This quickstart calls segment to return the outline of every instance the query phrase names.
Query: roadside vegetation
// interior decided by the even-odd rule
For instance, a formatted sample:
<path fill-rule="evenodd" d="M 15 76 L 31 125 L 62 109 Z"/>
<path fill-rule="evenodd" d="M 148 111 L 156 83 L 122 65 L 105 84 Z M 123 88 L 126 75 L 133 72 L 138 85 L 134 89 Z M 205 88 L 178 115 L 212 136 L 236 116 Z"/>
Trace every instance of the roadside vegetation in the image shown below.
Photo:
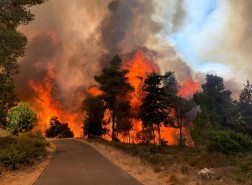
<path fill-rule="evenodd" d="M 180 185 L 195 184 L 215 184 L 219 185 L 226 184 L 237 184 L 250 185 L 252 182 L 252 178 L 251 174 L 252 170 L 252 153 L 241 153 L 234 155 L 228 155 L 218 152 L 209 152 L 209 151 L 193 147 L 191 148 L 187 147 L 181 148 L 178 146 L 171 146 L 161 147 L 151 144 L 131 144 L 116 142 L 111 142 L 100 139 L 89 139 L 88 141 L 103 155 L 108 158 L 117 165 L 118 165 L 133 176 L 141 181 L 146 183 L 144 179 L 150 176 L 153 178 L 153 182 L 146 182 L 149 184 L 176 184 Z M 199 176 L 198 172 L 205 168 L 211 169 L 215 173 L 210 176 Z M 123 157 L 116 152 L 121 150 Z M 138 159 L 142 162 L 136 164 L 137 159 Z M 140 168 L 143 171 L 138 172 Z M 148 168 L 152 170 L 144 169 Z"/>
<path fill-rule="evenodd" d="M 31 133 L 31 131 L 37 124 L 37 114 L 32 110 L 28 104 L 20 102 L 19 101 L 15 94 L 14 78 L 19 72 L 20 64 L 17 62 L 19 57 L 23 57 L 25 53 L 25 49 L 27 44 L 27 37 L 17 29 L 21 25 L 25 25 L 34 20 L 34 16 L 28 8 L 44 3 L 47 0 L 32 0 L 34 1 L 26 0 L 19 1 L 9 0 L 4 0 L 0 2 L 1 11 L 0 14 L 0 175 L 9 170 L 16 170 L 38 162 L 44 159 L 48 155 L 47 148 L 50 144 L 43 138 L 41 133 Z"/>
<path fill-rule="evenodd" d="M 46 148 L 46 146 L 49 146 L 49 143 L 42 137 L 40 133 L 35 134 L 28 132 L 29 133 L 24 133 L 17 136 L 0 137 L 0 163 L 2 167 L 6 167 L 8 169 L 15 170 L 19 168 L 21 166 L 29 165 L 40 160 L 41 160 L 46 157 L 47 153 Z"/>

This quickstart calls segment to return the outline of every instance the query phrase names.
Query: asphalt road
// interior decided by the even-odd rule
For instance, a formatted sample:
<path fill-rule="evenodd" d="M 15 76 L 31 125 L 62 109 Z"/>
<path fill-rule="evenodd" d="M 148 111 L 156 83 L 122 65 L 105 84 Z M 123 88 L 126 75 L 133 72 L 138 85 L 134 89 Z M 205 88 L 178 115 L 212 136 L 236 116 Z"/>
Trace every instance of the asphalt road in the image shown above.
<path fill-rule="evenodd" d="M 119 168 L 110 162 L 91 147 L 84 143 L 73 139 L 61 139 L 53 141 L 57 148 L 52 160 L 48 166 L 42 174 L 34 184 L 35 185 L 139 185 L 141 184 Z"/>

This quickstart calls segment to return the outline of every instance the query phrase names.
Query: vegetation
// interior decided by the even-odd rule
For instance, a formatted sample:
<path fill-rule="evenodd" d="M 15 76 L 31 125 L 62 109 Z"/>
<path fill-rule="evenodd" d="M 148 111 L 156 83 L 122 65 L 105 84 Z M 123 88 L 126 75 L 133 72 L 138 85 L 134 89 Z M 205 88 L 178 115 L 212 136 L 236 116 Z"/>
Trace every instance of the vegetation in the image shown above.
<path fill-rule="evenodd" d="M 166 98 L 167 95 L 164 86 L 162 86 L 162 83 L 164 76 L 158 75 L 158 74 L 154 72 L 149 75 L 148 76 L 144 81 L 143 91 L 145 92 L 145 96 L 142 100 L 142 105 L 140 106 L 140 110 L 139 117 L 142 121 L 144 127 L 149 127 L 154 129 L 156 127 L 158 131 L 159 143 L 160 147 L 161 145 L 161 134 L 160 129 L 161 125 L 162 125 L 166 126 L 174 124 L 172 119 L 169 115 L 171 114 L 171 109 L 169 105 L 169 99 Z"/>
<path fill-rule="evenodd" d="M 95 76 L 94 78 L 100 85 L 100 89 L 102 92 L 101 98 L 104 102 L 104 107 L 110 111 L 111 112 L 112 132 L 112 140 L 117 140 L 116 134 L 117 136 L 118 132 L 118 124 L 120 123 L 124 124 L 128 122 L 125 122 L 126 117 L 122 117 L 120 113 L 121 112 L 116 112 L 122 108 L 126 111 L 129 111 L 129 106 L 124 106 L 130 103 L 127 100 L 122 98 L 127 96 L 129 92 L 133 91 L 135 89 L 127 82 L 127 78 L 126 75 L 128 72 L 128 70 L 121 70 L 121 66 L 122 62 L 121 58 L 119 56 L 115 56 L 110 62 L 110 66 L 105 68 L 102 70 L 102 74 L 99 76 Z M 117 123 L 116 125 L 116 121 L 117 119 Z M 119 109 L 117 108 L 120 107 Z"/>
<path fill-rule="evenodd" d="M 97 139 L 87 140 L 92 143 L 101 144 L 109 147 L 109 151 L 112 153 L 116 149 L 120 150 L 129 155 L 137 157 L 141 159 L 141 163 L 146 164 L 145 166 L 150 166 L 160 179 L 163 176 L 173 178 L 172 176 L 176 176 L 177 184 L 191 184 L 188 182 L 201 182 L 197 184 L 247 184 L 251 184 L 252 180 L 251 176 L 252 158 L 251 154 L 227 155 L 222 153 L 205 150 L 200 149 L 196 147 L 186 147 L 181 148 L 177 146 L 171 146 L 161 147 L 151 144 L 131 144 L 115 142 L 110 142 L 105 140 Z M 215 175 L 210 179 L 201 181 L 201 179 L 197 177 L 197 172 L 203 168 L 214 169 Z M 103 149 L 108 151 L 108 148 Z"/>
<path fill-rule="evenodd" d="M 8 113 L 7 118 L 7 128 L 12 134 L 16 135 L 19 133 L 26 132 L 32 130 L 37 120 L 37 115 L 31 109 L 28 104 L 20 103 L 20 104 L 16 106 L 11 108 Z"/>
<path fill-rule="evenodd" d="M 16 169 L 20 167 L 20 165 L 28 165 L 43 158 L 47 155 L 46 149 L 45 147 L 49 145 L 41 135 L 40 133 L 35 134 L 31 133 L 27 132 L 29 133 L 24 133 L 17 136 L 0 137 L 0 164 L 4 165 L 7 168 L 12 169 Z"/>
<path fill-rule="evenodd" d="M 63 138 L 74 137 L 74 135 L 72 131 L 70 129 L 68 125 L 68 123 L 61 123 L 58 119 L 57 117 L 52 117 L 50 120 L 50 127 L 45 131 L 46 135 L 46 137 L 52 138 L 53 137 L 58 137 Z"/>
<path fill-rule="evenodd" d="M 16 0 L 1 0 L 0 5 L 1 9 L 0 14 L 0 125 L 5 125 L 5 117 L 8 109 L 12 107 L 16 102 L 16 98 L 14 92 L 14 77 L 19 71 L 19 65 L 17 62 L 17 58 L 23 56 L 25 52 L 25 47 L 27 43 L 27 38 L 21 32 L 17 31 L 17 27 L 23 24 L 27 24 L 33 20 L 34 16 L 28 9 L 29 7 L 41 4 L 47 0 L 24 0 L 20 1 Z"/>
<path fill-rule="evenodd" d="M 106 133 L 105 124 L 112 123 L 112 140 L 115 140 L 120 132 L 124 136 L 128 136 L 132 128 L 132 118 L 142 120 L 142 130 L 135 135 L 140 143 L 155 143 L 155 131 L 157 131 L 159 143 L 160 146 L 165 146 L 166 142 L 162 139 L 160 127 L 167 126 L 179 129 L 179 144 L 181 148 L 185 143 L 185 138 L 183 138 L 183 128 L 190 128 L 192 138 L 196 147 L 200 147 L 202 149 L 206 149 L 223 153 L 227 155 L 235 153 L 252 151 L 248 144 L 251 143 L 251 128 L 252 119 L 251 115 L 252 105 L 252 86 L 248 80 L 240 95 L 239 101 L 233 101 L 231 97 L 231 91 L 225 89 L 223 78 L 215 75 L 207 74 L 205 79 L 206 81 L 202 86 L 202 91 L 197 92 L 193 95 L 193 99 L 189 100 L 178 95 L 179 88 L 174 72 L 167 72 L 163 75 L 153 72 L 148 75 L 146 79 L 142 77 L 137 77 L 144 82 L 142 87 L 143 95 L 139 109 L 136 116 L 132 113 L 133 111 L 128 100 L 129 93 L 134 90 L 127 80 L 126 75 L 128 70 L 121 70 L 122 59 L 117 55 L 110 61 L 110 66 L 103 69 L 101 76 L 95 76 L 95 80 L 99 83 L 99 87 L 103 94 L 97 97 L 89 97 L 85 100 L 86 118 L 84 122 L 84 133 L 89 137 L 92 135 L 98 137 Z M 197 105 L 200 109 L 195 118 L 191 118 L 190 111 Z M 106 116 L 109 118 L 107 122 L 103 119 L 106 109 L 111 114 Z M 243 149 L 246 146 L 248 150 Z"/>
<path fill-rule="evenodd" d="M 87 135 L 88 137 L 89 138 L 94 137 L 98 137 L 105 133 L 106 133 L 106 129 L 103 128 L 104 121 L 103 120 L 104 113 L 104 109 L 101 98 L 100 97 L 96 97 L 90 96 L 89 97 L 85 99 L 83 107 L 84 107 L 85 112 L 86 116 L 84 122 L 84 128 L 83 126 L 84 131 L 84 135 Z"/>

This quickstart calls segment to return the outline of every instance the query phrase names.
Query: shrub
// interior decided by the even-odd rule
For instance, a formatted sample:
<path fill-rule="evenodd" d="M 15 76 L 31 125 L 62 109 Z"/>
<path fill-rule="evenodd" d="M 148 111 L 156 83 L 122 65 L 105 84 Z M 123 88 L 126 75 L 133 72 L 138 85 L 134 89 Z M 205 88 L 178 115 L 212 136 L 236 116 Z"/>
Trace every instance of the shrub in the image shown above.
<path fill-rule="evenodd" d="M 36 115 L 27 104 L 21 103 L 20 104 L 16 106 L 11 108 L 8 113 L 7 118 L 7 128 L 12 134 L 16 135 L 25 131 L 26 132 L 32 130 L 34 126 L 34 124 L 37 120 L 37 116 Z"/>
<path fill-rule="evenodd" d="M 252 142 L 250 137 L 233 131 L 212 131 L 209 136 L 208 146 L 207 146 L 209 151 L 215 151 L 220 152 L 227 155 L 238 153 L 243 152 L 241 153 L 252 151 Z"/>
<path fill-rule="evenodd" d="M 45 148 L 48 144 L 49 143 L 45 141 L 45 139 L 41 137 L 41 135 L 30 133 L 27 133 L 23 134 L 18 135 L 20 136 L 12 137 L 0 138 L 0 161 L 4 166 L 12 169 L 16 169 L 18 168 L 20 164 L 28 164 L 34 161 L 36 158 L 45 157 L 47 152 Z"/>
<path fill-rule="evenodd" d="M 151 146 L 149 150 L 151 154 L 155 154 L 159 152 L 158 146 L 152 145 L 154 146 Z"/>
<path fill-rule="evenodd" d="M 58 118 L 56 117 L 52 117 L 50 120 L 50 126 L 46 131 L 46 137 L 63 137 L 61 138 L 73 137 L 74 135 L 72 131 L 70 129 L 68 125 L 68 123 L 63 123 L 59 122 Z"/>

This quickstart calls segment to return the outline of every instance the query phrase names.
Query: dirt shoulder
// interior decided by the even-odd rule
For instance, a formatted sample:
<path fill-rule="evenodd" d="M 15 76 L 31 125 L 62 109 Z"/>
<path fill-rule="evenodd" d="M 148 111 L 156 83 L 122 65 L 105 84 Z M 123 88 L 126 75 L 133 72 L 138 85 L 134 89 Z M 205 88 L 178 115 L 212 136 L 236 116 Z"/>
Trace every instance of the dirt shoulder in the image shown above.
<path fill-rule="evenodd" d="M 8 170 L 8 171 L 3 168 L 0 171 L 0 185 L 32 185 L 43 172 L 50 162 L 52 157 L 55 150 L 55 145 L 51 143 L 50 142 L 50 147 L 47 148 L 47 149 L 49 153 L 46 159 L 41 159 L 41 160 L 35 163 L 30 166 L 26 166 L 21 168 L 18 170 L 14 171 Z"/>

